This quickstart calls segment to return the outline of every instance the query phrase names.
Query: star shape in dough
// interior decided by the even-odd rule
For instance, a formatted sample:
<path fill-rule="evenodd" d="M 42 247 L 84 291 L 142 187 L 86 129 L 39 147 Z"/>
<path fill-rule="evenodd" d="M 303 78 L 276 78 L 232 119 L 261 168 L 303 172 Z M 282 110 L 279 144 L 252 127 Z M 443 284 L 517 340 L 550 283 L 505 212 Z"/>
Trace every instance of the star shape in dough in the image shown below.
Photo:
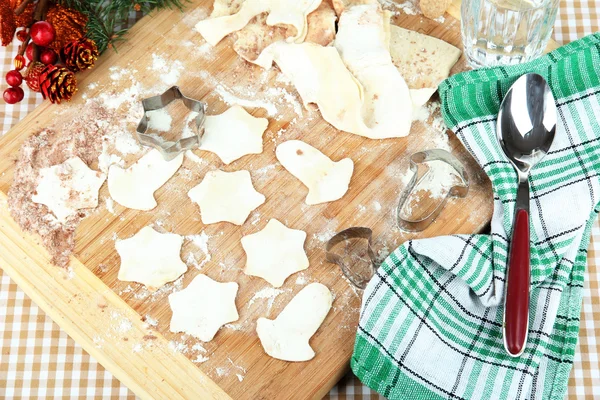
<path fill-rule="evenodd" d="M 223 283 L 215 281 L 203 274 L 198 274 L 185 289 L 171 294 L 168 298 L 173 313 L 170 325 L 170 331 L 175 333 L 182 332 L 193 336 L 204 342 L 208 342 L 212 340 L 221 326 L 239 319 L 235 301 L 238 289 L 238 284 L 234 282 L 227 282 Z"/>
<path fill-rule="evenodd" d="M 199 205 L 200 209 L 202 222 L 206 224 L 221 222 L 229 222 L 238 225 L 242 225 L 248 217 L 249 213 L 265 202 L 265 196 L 255 190 L 252 184 L 250 173 L 246 170 L 235 171 L 230 173 L 218 170 L 214 170 L 208 172 L 200 184 L 193 188 L 188 192 L 188 196 Z"/>
<path fill-rule="evenodd" d="M 70 217 L 76 214 L 77 210 L 98 207 L 98 192 L 107 177 L 100 172 L 91 169 L 78 157 L 73 157 L 60 164 L 41 169 L 35 194 L 31 198 L 33 202 L 46 205 L 60 223 L 64 223 Z"/>
<path fill-rule="evenodd" d="M 121 262 L 118 279 L 122 281 L 132 281 L 141 283 L 147 286 L 149 290 L 156 290 L 168 282 L 173 281 L 187 271 L 187 265 L 181 260 L 180 255 L 183 239 L 180 235 L 168 233 L 159 233 L 149 226 L 145 226 L 131 238 L 117 241 L 115 247 L 121 258 Z"/>
<path fill-rule="evenodd" d="M 308 268 L 309 261 L 304 250 L 304 244 L 307 234 L 301 230 L 290 229 L 276 219 L 271 219 L 261 231 L 244 237 L 240 240 L 247 257 L 245 273 L 249 275 L 261 277 L 275 287 L 282 286 L 286 278 L 294 273 Z"/>
<path fill-rule="evenodd" d="M 235 105 L 220 115 L 206 117 L 204 127 L 204 131 L 199 149 L 209 151 L 215 153 L 226 165 L 248 154 L 260 154 L 263 150 L 263 145 L 262 136 L 268 125 L 268 120 L 265 118 L 256 118 L 249 114 L 243 107 Z"/>

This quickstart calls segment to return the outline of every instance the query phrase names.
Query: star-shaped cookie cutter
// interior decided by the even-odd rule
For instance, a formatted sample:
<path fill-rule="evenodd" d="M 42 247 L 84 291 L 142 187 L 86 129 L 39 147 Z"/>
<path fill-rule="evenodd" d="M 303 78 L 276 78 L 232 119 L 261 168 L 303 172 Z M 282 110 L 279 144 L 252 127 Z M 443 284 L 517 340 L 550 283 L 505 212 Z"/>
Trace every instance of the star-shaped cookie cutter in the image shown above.
<path fill-rule="evenodd" d="M 184 96 L 178 86 L 173 86 L 162 94 L 148 98 L 142 100 L 144 114 L 136 130 L 137 137 L 140 144 L 154 148 L 158 150 L 166 161 L 170 161 L 183 152 L 199 147 L 202 136 L 204 132 L 204 123 L 206 115 L 207 104 L 203 102 Z M 196 130 L 195 135 L 186 138 L 182 138 L 175 142 L 162 140 L 158 137 L 146 133 L 148 129 L 148 119 L 147 112 L 157 110 L 165 107 L 177 100 L 181 100 L 186 107 L 192 112 L 197 112 L 198 116 L 194 120 Z"/>
<path fill-rule="evenodd" d="M 469 179 L 466 170 L 460 161 L 448 151 L 440 149 L 430 149 L 415 153 L 410 156 L 410 169 L 413 175 L 410 181 L 401 194 L 397 209 L 397 222 L 400 228 L 406 231 L 413 232 L 420 232 L 427 228 L 437 217 L 442 211 L 450 197 L 466 197 L 469 189 Z M 453 185 L 436 208 L 426 215 L 418 219 L 414 220 L 402 217 L 402 211 L 411 194 L 420 181 L 426 178 L 427 174 L 433 173 L 430 168 L 418 181 L 418 164 L 436 160 L 441 161 L 448 164 L 458 175 L 461 180 L 461 183 Z"/>

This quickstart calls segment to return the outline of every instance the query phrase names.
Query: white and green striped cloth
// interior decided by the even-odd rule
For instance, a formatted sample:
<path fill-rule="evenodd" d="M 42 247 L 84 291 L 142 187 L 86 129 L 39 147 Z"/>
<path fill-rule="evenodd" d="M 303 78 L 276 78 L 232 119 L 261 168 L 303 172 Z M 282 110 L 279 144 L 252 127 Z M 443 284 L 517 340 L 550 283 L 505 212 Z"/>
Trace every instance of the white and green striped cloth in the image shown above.
<path fill-rule="evenodd" d="M 598 33 L 560 48 L 533 62 L 516 66 L 471 71 L 448 78 L 439 89 L 445 121 L 491 179 L 494 195 L 494 211 L 490 235 L 457 235 L 405 242 L 387 258 L 365 290 L 353 357 L 351 363 L 354 373 L 368 386 L 390 399 L 564 399 L 578 335 L 583 282 L 590 228 L 599 211 L 600 185 L 600 37 Z M 532 172 L 530 179 L 532 292 L 528 342 L 524 354 L 518 358 L 509 357 L 503 348 L 502 321 L 507 255 L 517 188 L 517 176 L 498 144 L 495 134 L 496 117 L 502 98 L 514 81 L 525 72 L 536 72 L 546 78 L 556 99 L 558 125 L 555 139 L 550 152 Z"/>

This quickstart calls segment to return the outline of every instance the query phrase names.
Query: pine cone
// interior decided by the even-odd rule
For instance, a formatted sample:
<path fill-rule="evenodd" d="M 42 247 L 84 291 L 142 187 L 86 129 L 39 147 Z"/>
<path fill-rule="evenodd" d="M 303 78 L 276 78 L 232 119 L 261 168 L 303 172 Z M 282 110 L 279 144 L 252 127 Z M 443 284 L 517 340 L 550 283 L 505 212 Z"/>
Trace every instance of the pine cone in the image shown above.
<path fill-rule="evenodd" d="M 80 39 L 69 43 L 61 50 L 61 56 L 67 67 L 75 72 L 88 69 L 93 67 L 98 56 L 99 55 L 97 47 L 93 40 L 86 38 L 82 38 Z"/>
<path fill-rule="evenodd" d="M 77 82 L 74 73 L 65 67 L 58 67 L 54 65 L 47 65 L 41 73 L 39 80 L 41 92 L 44 99 L 48 99 L 50 102 L 60 104 L 62 100 L 69 101 L 74 93 L 77 91 Z"/>
<path fill-rule="evenodd" d="M 45 67 L 45 65 L 40 62 L 35 62 L 27 69 L 27 74 L 25 80 L 27 85 L 31 90 L 36 92 L 40 92 L 40 76 Z"/>

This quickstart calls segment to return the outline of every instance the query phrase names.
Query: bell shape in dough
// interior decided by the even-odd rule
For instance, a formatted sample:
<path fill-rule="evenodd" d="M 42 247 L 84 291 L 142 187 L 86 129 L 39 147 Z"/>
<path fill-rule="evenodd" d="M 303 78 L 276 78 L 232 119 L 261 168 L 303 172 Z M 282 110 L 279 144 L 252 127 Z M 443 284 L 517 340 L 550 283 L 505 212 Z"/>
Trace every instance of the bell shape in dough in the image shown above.
<path fill-rule="evenodd" d="M 255 190 L 252 184 L 250 173 L 246 170 L 242 170 L 233 172 L 226 172 L 218 170 L 214 170 L 207 173 L 201 183 L 194 187 L 188 192 L 188 196 L 199 205 L 200 209 L 202 222 L 205 224 L 210 224 L 220 222 L 229 222 L 238 225 L 242 225 L 248 217 L 250 213 L 265 201 L 265 196 Z"/>
<path fill-rule="evenodd" d="M 73 157 L 60 164 L 40 169 L 37 186 L 34 194 L 31 199 L 34 203 L 43 204 L 51 211 L 60 223 L 65 223 L 69 217 L 76 215 L 78 210 L 98 207 L 98 192 L 107 177 L 102 173 L 91 169 L 78 157 Z"/>
<path fill-rule="evenodd" d="M 291 140 L 282 143 L 276 147 L 276 156 L 279 161 L 288 171 L 302 182 L 308 189 L 308 194 L 306 198 L 306 204 L 311 205 L 338 200 L 347 192 L 353 172 L 353 162 L 349 157 L 335 162 L 315 148 L 300 140 Z"/>
<path fill-rule="evenodd" d="M 260 317 L 257 322 L 257 334 L 266 353 L 274 358 L 286 361 L 308 361 L 314 357 L 315 353 L 309 343 L 310 339 L 319 328 L 330 310 L 333 300 L 332 294 L 327 287 L 319 283 L 311 283 L 302 289 L 288 304 L 275 320 Z"/>
<path fill-rule="evenodd" d="M 288 41 L 302 42 L 306 36 L 307 32 L 307 16 L 320 5 L 321 0 L 246 0 L 241 6 L 238 12 L 232 15 L 222 16 L 214 18 L 209 18 L 201 21 L 196 24 L 195 28 L 204 38 L 209 43 L 214 46 L 220 42 L 223 38 L 230 34 L 243 28 L 256 16 L 263 13 L 269 13 L 266 22 L 269 26 L 280 25 L 290 25 L 295 27 L 297 31 L 295 36 L 288 38 Z"/>
<path fill-rule="evenodd" d="M 396 137 L 403 137 L 409 134 L 412 122 L 412 103 L 408 86 L 400 73 L 393 64 L 389 49 L 390 14 L 383 11 L 378 1 L 371 4 L 357 5 L 347 8 L 341 15 L 336 36 L 335 45 L 345 65 L 362 86 L 364 102 L 361 109 L 364 122 L 369 129 L 369 137 L 381 139 Z"/>
<path fill-rule="evenodd" d="M 243 107 L 235 105 L 220 115 L 206 117 L 204 127 L 204 133 L 201 140 L 200 149 L 215 153 L 226 165 L 248 154 L 260 154 L 263 150 L 262 136 L 268 125 L 268 120 L 265 118 L 256 118 L 249 114 Z"/>
<path fill-rule="evenodd" d="M 246 267 L 244 271 L 247 275 L 261 277 L 275 287 L 280 287 L 288 277 L 294 273 L 309 268 L 309 261 L 304 250 L 306 235 L 304 231 L 289 228 L 276 219 L 271 219 L 261 231 L 245 236 L 241 240 L 242 246 L 247 256 Z"/>
<path fill-rule="evenodd" d="M 118 279 L 122 281 L 130 281 L 142 283 L 150 290 L 156 290 L 168 282 L 174 281 L 187 271 L 187 265 L 179 258 L 183 241 L 183 237 L 179 235 L 170 233 L 159 233 L 149 226 L 145 226 L 131 238 L 117 241 L 115 247 L 121 258 L 121 262 Z"/>
<path fill-rule="evenodd" d="M 182 165 L 184 154 L 180 154 L 171 161 L 165 161 L 158 150 L 153 149 L 146 154 L 126 170 L 116 165 L 111 165 L 108 174 L 108 184 L 109 192 L 113 200 L 125 207 L 138 210 L 147 211 L 156 207 L 157 203 L 154 197 L 154 192 L 164 185 L 175 173 Z"/>
<path fill-rule="evenodd" d="M 170 324 L 170 332 L 183 332 L 195 337 L 204 342 L 208 342 L 212 340 L 220 328 L 225 324 L 237 321 L 239 317 L 235 303 L 238 288 L 238 284 L 234 282 L 227 282 L 223 283 L 215 281 L 203 274 L 198 274 L 184 290 L 170 294 L 168 298 L 170 306 L 173 313 Z"/>

